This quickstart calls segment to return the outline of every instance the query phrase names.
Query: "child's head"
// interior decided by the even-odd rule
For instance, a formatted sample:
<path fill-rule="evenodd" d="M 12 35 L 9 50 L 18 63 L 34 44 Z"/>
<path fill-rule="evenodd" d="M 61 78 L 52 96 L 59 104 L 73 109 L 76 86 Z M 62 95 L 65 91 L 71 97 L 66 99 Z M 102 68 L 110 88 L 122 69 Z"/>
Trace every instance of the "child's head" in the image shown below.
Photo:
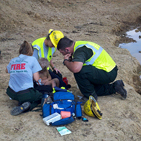
<path fill-rule="evenodd" d="M 47 69 L 49 65 L 49 61 L 45 58 L 40 58 L 38 61 L 40 65 L 42 68 L 43 69 Z"/>
<path fill-rule="evenodd" d="M 40 72 L 39 70 L 39 75 L 42 80 L 49 78 L 48 77 L 47 78 L 48 74 L 47 70 L 41 70 Z"/>
<path fill-rule="evenodd" d="M 24 54 L 25 55 L 32 56 L 33 54 L 33 47 L 26 41 L 24 41 L 21 45 L 19 50 L 19 54 Z"/>

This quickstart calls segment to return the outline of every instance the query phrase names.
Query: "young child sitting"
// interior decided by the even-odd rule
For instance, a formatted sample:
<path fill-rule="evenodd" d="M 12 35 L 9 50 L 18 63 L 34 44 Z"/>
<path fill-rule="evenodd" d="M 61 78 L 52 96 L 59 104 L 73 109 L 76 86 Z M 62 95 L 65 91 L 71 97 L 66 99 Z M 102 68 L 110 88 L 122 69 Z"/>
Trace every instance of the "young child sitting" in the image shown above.
<path fill-rule="evenodd" d="M 48 70 L 47 69 L 49 65 L 49 63 L 47 59 L 45 58 L 40 58 L 38 61 L 40 65 L 42 68 L 41 72 L 40 70 L 39 72 L 39 76 L 40 78 L 38 82 L 36 83 L 39 85 L 51 85 L 53 89 L 55 86 L 59 87 L 59 79 L 58 78 L 54 78 L 52 79 L 50 75 Z"/>

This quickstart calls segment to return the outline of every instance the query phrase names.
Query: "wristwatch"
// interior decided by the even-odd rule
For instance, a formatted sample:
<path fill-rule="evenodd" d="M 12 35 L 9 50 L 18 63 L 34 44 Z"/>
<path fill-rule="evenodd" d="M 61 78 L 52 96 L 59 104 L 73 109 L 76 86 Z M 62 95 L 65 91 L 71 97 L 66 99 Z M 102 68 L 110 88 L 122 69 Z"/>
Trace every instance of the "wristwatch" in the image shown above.
<path fill-rule="evenodd" d="M 64 64 L 65 61 L 70 61 L 68 59 L 64 59 L 63 63 L 65 66 L 65 62 Z"/>
<path fill-rule="evenodd" d="M 53 69 L 54 71 L 55 66 L 51 68 Z"/>

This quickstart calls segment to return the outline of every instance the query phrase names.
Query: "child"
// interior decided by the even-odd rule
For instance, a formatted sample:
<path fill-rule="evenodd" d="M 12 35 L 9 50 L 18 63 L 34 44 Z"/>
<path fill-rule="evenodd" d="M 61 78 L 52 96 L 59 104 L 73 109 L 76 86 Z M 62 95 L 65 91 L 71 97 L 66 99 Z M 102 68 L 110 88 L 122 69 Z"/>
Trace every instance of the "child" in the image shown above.
<path fill-rule="evenodd" d="M 59 87 L 59 79 L 58 78 L 54 78 L 52 79 L 50 75 L 48 70 L 47 69 L 49 65 L 49 63 L 47 59 L 45 58 L 41 58 L 38 60 L 40 65 L 42 68 L 41 72 L 40 70 L 39 73 L 40 78 L 38 82 L 37 81 L 38 85 L 51 85 L 53 89 L 55 86 Z"/>
<path fill-rule="evenodd" d="M 39 75 L 38 71 L 42 70 L 42 69 L 38 62 L 36 58 L 32 56 L 33 54 L 33 49 L 31 45 L 26 41 L 24 41 L 21 45 L 19 51 L 19 56 L 12 59 L 11 60 L 6 69 L 6 73 L 10 73 L 10 76 L 9 85 L 6 92 L 8 96 L 14 100 L 16 100 L 22 105 L 13 108 L 11 111 L 11 115 L 17 115 L 23 113 L 24 111 L 31 110 L 35 107 L 41 102 L 42 95 L 43 94 L 33 88 L 33 79 L 36 81 L 40 80 L 39 79 Z"/>

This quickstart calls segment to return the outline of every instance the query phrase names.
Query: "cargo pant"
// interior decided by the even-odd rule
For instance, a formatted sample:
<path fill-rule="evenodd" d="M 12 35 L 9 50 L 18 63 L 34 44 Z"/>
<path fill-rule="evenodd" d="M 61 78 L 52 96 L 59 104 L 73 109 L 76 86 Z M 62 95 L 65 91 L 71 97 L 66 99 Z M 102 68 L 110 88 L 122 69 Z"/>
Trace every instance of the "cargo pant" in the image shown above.
<path fill-rule="evenodd" d="M 40 103 L 41 103 L 42 95 L 43 94 L 33 88 L 31 88 L 18 92 L 13 91 L 10 87 L 8 87 L 6 92 L 9 97 L 13 99 L 11 100 L 16 100 L 21 104 L 25 102 L 30 102 L 31 104 L 29 111 L 30 109 L 30 111 L 34 108 Z"/>
<path fill-rule="evenodd" d="M 109 84 L 112 82 L 116 79 L 118 70 L 117 65 L 111 72 L 107 72 L 103 70 L 97 69 L 97 68 L 90 65 L 85 65 L 87 66 L 83 66 L 80 72 L 76 73 L 74 73 L 74 76 L 80 90 L 83 95 L 88 98 L 91 94 L 97 101 L 97 96 L 103 96 L 110 95 L 115 93 L 114 84 Z"/>

